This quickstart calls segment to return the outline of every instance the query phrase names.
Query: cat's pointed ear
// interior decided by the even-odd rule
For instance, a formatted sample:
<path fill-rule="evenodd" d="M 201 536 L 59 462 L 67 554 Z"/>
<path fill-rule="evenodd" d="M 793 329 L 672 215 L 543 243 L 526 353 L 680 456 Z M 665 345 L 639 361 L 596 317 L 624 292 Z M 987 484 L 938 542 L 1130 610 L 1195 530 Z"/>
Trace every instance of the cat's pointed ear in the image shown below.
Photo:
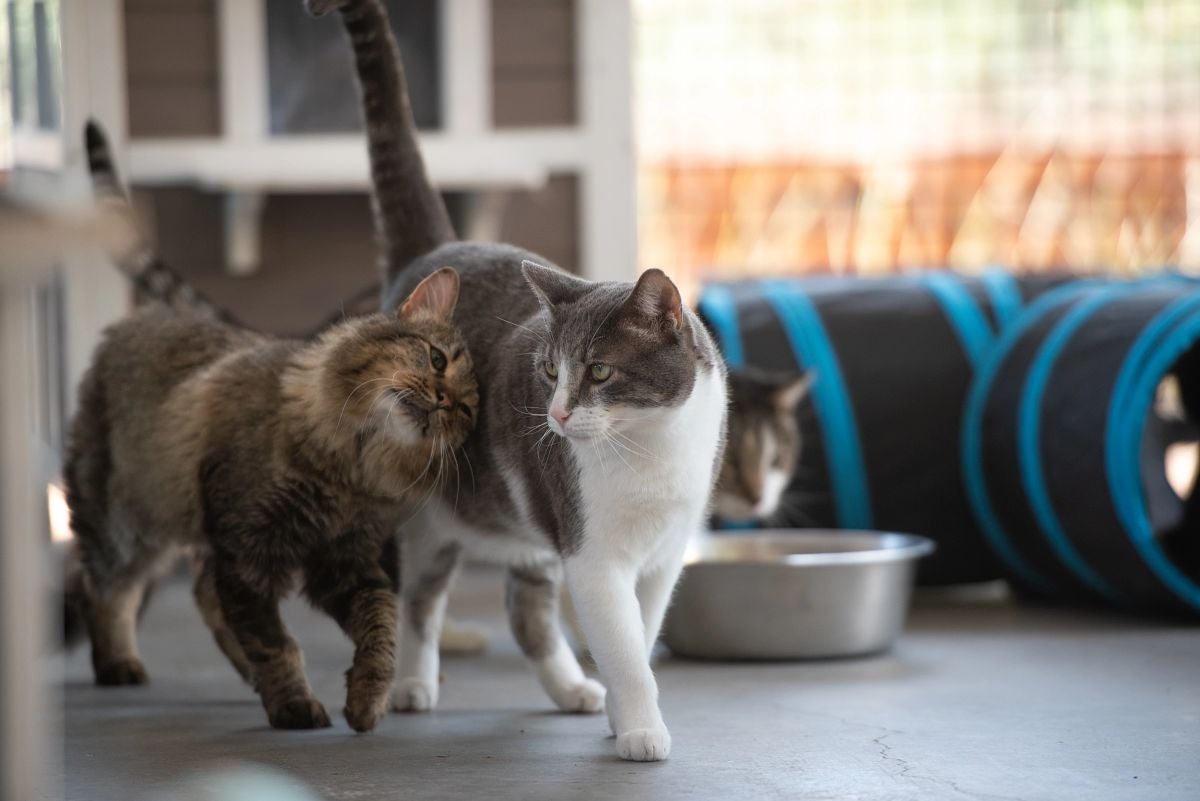
<path fill-rule="evenodd" d="M 523 260 L 521 266 L 524 277 L 544 308 L 550 310 L 558 305 L 576 300 L 590 288 L 591 283 L 562 271 L 542 266 L 528 260 Z"/>
<path fill-rule="evenodd" d="M 449 320 L 453 313 L 459 294 L 459 275 L 453 268 L 444 267 L 424 278 L 401 305 L 398 312 L 399 316 L 403 318 L 411 317 L 421 314 L 427 314 L 443 320 Z"/>
<path fill-rule="evenodd" d="M 638 316 L 652 320 L 670 330 L 679 330 L 683 323 L 683 308 L 681 296 L 677 287 L 663 271 L 653 268 L 643 272 L 625 304 L 625 308 Z"/>
<path fill-rule="evenodd" d="M 795 411 L 799 404 L 808 394 L 815 380 L 815 372 L 807 371 L 797 378 L 787 382 L 775 389 L 771 395 L 772 403 L 778 411 L 791 413 Z"/>

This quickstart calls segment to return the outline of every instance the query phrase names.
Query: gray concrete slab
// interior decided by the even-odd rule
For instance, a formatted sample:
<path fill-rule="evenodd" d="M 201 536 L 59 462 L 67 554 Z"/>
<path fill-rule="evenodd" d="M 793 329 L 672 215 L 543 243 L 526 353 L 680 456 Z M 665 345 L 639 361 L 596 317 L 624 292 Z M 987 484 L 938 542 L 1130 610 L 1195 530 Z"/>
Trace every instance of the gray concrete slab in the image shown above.
<path fill-rule="evenodd" d="M 555 715 L 503 627 L 499 576 L 474 572 L 454 603 L 461 617 L 485 621 L 493 645 L 485 657 L 447 660 L 441 708 L 431 715 L 391 717 L 372 735 L 355 736 L 340 717 L 344 672 L 352 650 L 332 622 L 296 603 L 288 606 L 286 617 L 305 649 L 313 687 L 336 718 L 334 729 L 315 732 L 272 732 L 254 694 L 242 685 L 211 643 L 183 584 L 162 589 L 143 623 L 142 645 L 152 684 L 144 688 L 93 688 L 83 648 L 65 662 L 63 788 L 68 799 L 129 801 L 231 763 L 263 764 L 288 771 L 327 799 L 701 799 L 915 799 L 1189 801 L 1200 799 L 1200 629 L 1057 610 L 1020 608 L 1000 598 L 965 598 L 942 594 L 919 597 L 907 634 L 893 652 L 870 659 L 799 664 L 711 665 L 664 659 L 658 667 L 664 711 L 675 742 L 670 761 L 645 766 L 616 760 L 604 717 Z"/>

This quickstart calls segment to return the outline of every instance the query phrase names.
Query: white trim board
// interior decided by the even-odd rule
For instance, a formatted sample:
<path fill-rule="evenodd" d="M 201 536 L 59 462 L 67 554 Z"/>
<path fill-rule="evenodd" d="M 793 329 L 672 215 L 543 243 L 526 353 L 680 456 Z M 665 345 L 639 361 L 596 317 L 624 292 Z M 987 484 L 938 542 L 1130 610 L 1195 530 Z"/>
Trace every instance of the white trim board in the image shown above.
<path fill-rule="evenodd" d="M 214 188 L 241 191 L 295 192 L 369 190 L 370 184 L 368 155 L 363 135 L 280 136 L 267 141 L 241 143 L 224 139 L 140 139 L 130 142 L 128 170 L 133 181 L 143 185 L 191 183 Z M 567 128 L 493 132 L 475 136 L 430 133 L 421 135 L 421 147 L 432 182 L 445 189 L 536 188 L 545 185 L 551 172 L 580 170 L 588 142 L 580 130 Z"/>

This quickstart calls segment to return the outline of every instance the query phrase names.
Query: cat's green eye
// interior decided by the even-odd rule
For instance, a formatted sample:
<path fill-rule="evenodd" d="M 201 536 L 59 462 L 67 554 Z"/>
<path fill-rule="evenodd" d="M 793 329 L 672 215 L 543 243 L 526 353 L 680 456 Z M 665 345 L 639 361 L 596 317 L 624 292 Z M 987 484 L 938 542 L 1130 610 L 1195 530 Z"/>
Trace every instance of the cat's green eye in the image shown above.
<path fill-rule="evenodd" d="M 444 371 L 447 365 L 447 359 L 444 353 L 436 347 L 430 346 L 430 361 L 433 368 L 439 372 Z"/>
<path fill-rule="evenodd" d="M 548 361 L 545 364 L 545 371 L 548 376 L 552 379 L 556 379 L 558 376 L 558 372 L 557 368 L 552 362 Z"/>
<path fill-rule="evenodd" d="M 612 374 L 613 370 L 612 366 L 604 363 L 593 363 L 590 367 L 590 372 L 593 379 L 598 382 L 606 381 Z"/>

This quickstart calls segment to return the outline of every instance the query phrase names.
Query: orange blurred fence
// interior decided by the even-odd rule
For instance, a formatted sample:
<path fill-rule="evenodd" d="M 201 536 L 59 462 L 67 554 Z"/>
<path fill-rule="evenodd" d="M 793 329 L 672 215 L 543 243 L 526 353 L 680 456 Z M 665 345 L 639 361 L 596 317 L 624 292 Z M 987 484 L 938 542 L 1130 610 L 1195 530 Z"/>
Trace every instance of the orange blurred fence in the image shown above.
<path fill-rule="evenodd" d="M 1081 156 L 1068 153 L 1003 152 L 984 156 L 955 156 L 890 166 L 833 165 L 819 162 L 724 166 L 643 164 L 640 173 L 640 251 L 644 266 L 669 267 L 690 290 L 703 278 L 817 272 L 876 274 L 911 267 L 950 267 L 971 271 L 996 263 L 1024 272 L 1063 268 L 1132 274 L 1165 266 L 1200 271 L 1200 156 L 1183 152 L 1132 156 Z"/>

